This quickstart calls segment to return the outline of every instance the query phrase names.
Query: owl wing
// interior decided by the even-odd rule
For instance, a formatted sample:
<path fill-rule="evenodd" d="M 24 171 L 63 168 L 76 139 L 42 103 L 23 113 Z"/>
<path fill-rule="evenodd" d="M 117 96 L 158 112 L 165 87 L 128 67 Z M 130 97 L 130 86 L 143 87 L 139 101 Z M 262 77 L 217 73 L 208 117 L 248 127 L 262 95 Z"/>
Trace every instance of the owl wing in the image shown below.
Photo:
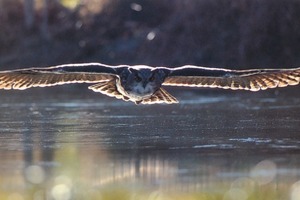
<path fill-rule="evenodd" d="M 236 70 L 222 69 L 190 66 L 177 67 L 179 68 L 170 69 L 162 85 L 175 86 L 200 87 L 220 88 L 227 89 L 239 90 L 237 89 L 254 91 L 263 90 L 270 88 L 281 87 L 285 87 L 289 85 L 298 85 L 300 81 L 300 68 L 288 69 L 263 69 L 241 70 Z"/>
<path fill-rule="evenodd" d="M 44 68 L 33 68 L 16 70 L 6 71 L 0 71 L 0 89 L 7 89 L 5 90 L 15 89 L 22 90 L 33 87 L 43 87 L 74 83 L 94 83 L 108 81 L 115 78 L 117 75 L 117 70 L 118 66 L 115 68 L 110 66 L 97 63 L 89 63 L 85 64 L 73 64 L 61 65 L 52 67 Z"/>
<path fill-rule="evenodd" d="M 164 103 L 169 104 L 178 103 L 177 99 L 170 94 L 165 90 L 162 88 L 161 88 L 153 94 L 150 98 L 142 100 L 141 104 L 151 104 Z"/>
<path fill-rule="evenodd" d="M 117 89 L 116 84 L 116 80 L 115 78 L 108 81 L 98 83 L 94 85 L 87 87 L 95 92 L 99 92 L 108 96 L 118 98 L 116 99 L 121 99 L 127 101 L 128 101 L 128 98 L 124 97 Z"/>

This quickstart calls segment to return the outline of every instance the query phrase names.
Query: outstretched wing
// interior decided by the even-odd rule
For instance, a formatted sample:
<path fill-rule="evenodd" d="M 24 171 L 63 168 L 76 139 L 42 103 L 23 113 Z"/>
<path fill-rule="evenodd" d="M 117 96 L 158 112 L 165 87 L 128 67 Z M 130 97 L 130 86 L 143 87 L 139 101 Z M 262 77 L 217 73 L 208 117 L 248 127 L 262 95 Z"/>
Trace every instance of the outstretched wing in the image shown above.
<path fill-rule="evenodd" d="M 5 90 L 14 89 L 23 90 L 28 88 L 35 87 L 42 87 L 58 85 L 73 83 L 94 83 L 106 81 L 113 79 L 117 76 L 117 68 L 122 66 L 114 67 L 97 63 L 88 63 L 84 64 L 73 64 L 61 65 L 52 67 L 44 68 L 33 68 L 16 70 L 6 71 L 0 71 L 0 89 L 7 89 Z"/>
<path fill-rule="evenodd" d="M 254 91 L 263 90 L 270 88 L 281 87 L 285 87 L 289 85 L 295 85 L 299 84 L 300 80 L 300 68 L 288 69 L 263 69 L 241 70 L 235 70 L 223 69 L 189 66 L 177 67 L 179 68 L 170 69 L 167 76 L 164 81 L 162 85 L 177 86 L 200 87 L 220 88 L 238 90 L 238 89 Z"/>
<path fill-rule="evenodd" d="M 150 98 L 142 100 L 141 104 L 151 104 L 164 103 L 169 104 L 178 103 L 177 99 L 170 94 L 165 90 L 162 88 L 161 88 L 153 94 Z"/>
<path fill-rule="evenodd" d="M 94 85 L 87 87 L 95 92 L 99 92 L 108 96 L 118 98 L 116 99 L 121 99 L 127 101 L 129 100 L 123 96 L 125 95 L 123 95 L 118 91 L 116 86 L 116 82 L 115 77 L 114 79 L 107 81 L 98 83 Z"/>

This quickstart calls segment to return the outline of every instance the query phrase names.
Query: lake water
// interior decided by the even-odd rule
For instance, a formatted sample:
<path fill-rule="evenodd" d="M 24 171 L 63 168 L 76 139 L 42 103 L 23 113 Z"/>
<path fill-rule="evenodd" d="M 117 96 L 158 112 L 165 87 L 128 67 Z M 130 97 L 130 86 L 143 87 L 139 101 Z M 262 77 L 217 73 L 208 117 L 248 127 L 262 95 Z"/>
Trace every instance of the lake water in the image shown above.
<path fill-rule="evenodd" d="M 171 90 L 181 103 L 173 105 L 136 105 L 111 98 L 90 91 L 83 87 L 62 86 L 62 87 L 21 91 L 1 91 L 0 134 L 0 199 L 16 200 L 31 199 L 37 200 L 42 199 L 68 200 L 79 199 L 163 199 L 206 200 L 287 199 L 296 200 L 300 199 L 300 99 L 299 86 L 256 93 L 218 90 L 189 90 L 185 91 Z"/>

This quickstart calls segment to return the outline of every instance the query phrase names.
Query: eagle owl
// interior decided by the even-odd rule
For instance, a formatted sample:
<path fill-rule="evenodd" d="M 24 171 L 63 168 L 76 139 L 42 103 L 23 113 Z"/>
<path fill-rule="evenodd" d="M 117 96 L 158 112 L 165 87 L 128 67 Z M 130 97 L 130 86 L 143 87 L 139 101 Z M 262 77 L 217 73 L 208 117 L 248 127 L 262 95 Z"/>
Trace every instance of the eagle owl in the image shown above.
<path fill-rule="evenodd" d="M 93 91 L 102 93 L 106 95 L 127 101 L 131 101 L 137 104 L 147 104 L 164 103 L 171 104 L 179 101 L 160 86 L 175 86 L 198 87 L 222 88 L 226 89 L 255 91 L 278 87 L 285 87 L 289 85 L 298 85 L 300 81 L 300 68 L 288 69 L 263 69 L 235 70 L 194 66 L 188 65 L 176 68 L 160 67 L 152 67 L 144 65 L 137 65 L 133 66 L 125 65 L 111 66 L 98 63 L 86 63 L 84 64 L 69 64 L 43 68 L 33 68 L 5 71 L 0 71 L 0 89 L 10 90 L 11 89 L 22 90 L 33 87 L 42 87 L 51 86 L 74 83 L 96 83 L 88 87 Z"/>

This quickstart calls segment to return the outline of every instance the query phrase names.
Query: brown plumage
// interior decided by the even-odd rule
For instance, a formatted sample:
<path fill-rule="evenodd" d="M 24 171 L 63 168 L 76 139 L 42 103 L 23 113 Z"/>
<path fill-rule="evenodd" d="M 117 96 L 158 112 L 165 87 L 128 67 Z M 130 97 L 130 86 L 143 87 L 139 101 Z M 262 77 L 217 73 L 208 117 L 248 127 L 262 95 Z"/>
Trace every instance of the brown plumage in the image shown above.
<path fill-rule="evenodd" d="M 112 66 L 96 63 L 88 63 L 84 64 L 70 64 L 44 68 L 34 68 L 5 71 L 0 71 L 0 89 L 10 90 L 11 89 L 22 90 L 33 87 L 43 87 L 74 83 L 97 83 L 88 87 L 95 92 L 100 92 L 106 95 L 127 101 L 132 101 L 137 104 L 141 103 L 144 104 L 165 103 L 170 104 L 179 102 L 174 97 L 161 87 L 162 85 L 173 86 L 221 88 L 236 90 L 245 90 L 256 91 L 279 87 L 285 87 L 289 85 L 298 85 L 300 81 L 300 68 L 288 69 L 262 69 L 240 70 L 234 70 L 193 66 L 189 65 L 175 68 L 159 67 L 153 67 L 142 65 L 130 66 L 126 65 Z"/>
<path fill-rule="evenodd" d="M 163 85 L 176 86 L 201 87 L 219 88 L 237 90 L 245 90 L 256 91 L 268 89 L 268 88 L 285 87 L 289 85 L 295 85 L 299 84 L 300 76 L 300 68 L 290 69 L 264 69 L 242 70 L 215 69 L 216 71 L 223 72 L 223 76 L 215 76 L 207 75 L 203 76 L 195 74 L 190 73 L 189 75 L 180 75 L 180 70 L 184 71 L 186 69 L 193 69 L 198 70 L 193 66 L 187 66 L 177 70 L 179 71 L 176 75 L 172 75 L 166 78 Z M 210 68 L 208 69 L 213 71 L 215 70 Z"/>

